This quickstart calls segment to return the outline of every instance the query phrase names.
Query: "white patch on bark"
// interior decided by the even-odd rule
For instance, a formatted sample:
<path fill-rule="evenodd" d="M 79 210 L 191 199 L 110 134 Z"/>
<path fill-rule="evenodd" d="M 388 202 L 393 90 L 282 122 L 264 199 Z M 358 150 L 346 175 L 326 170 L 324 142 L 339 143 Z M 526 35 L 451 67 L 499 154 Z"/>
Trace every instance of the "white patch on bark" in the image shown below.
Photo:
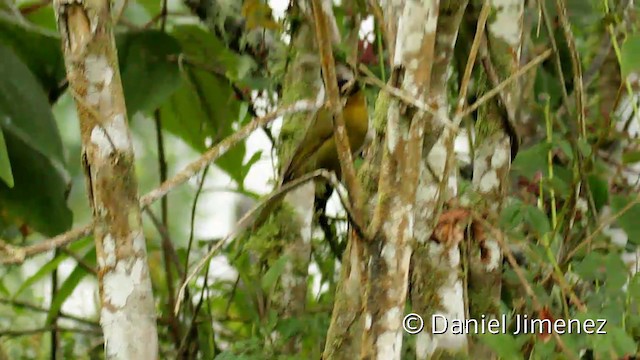
<path fill-rule="evenodd" d="M 493 35 L 504 40 L 510 46 L 515 49 L 519 49 L 522 30 L 522 15 L 524 1 L 520 0 L 491 0 L 492 7 L 497 10 L 494 21 L 493 21 L 488 24 L 489 30 Z"/>
<path fill-rule="evenodd" d="M 501 250 L 497 241 L 488 239 L 484 242 L 484 246 L 485 246 L 489 255 L 489 259 L 486 265 L 486 270 L 490 272 L 496 270 L 499 266 L 501 262 Z"/>
<path fill-rule="evenodd" d="M 491 159 L 491 165 L 494 169 L 496 168 L 500 168 L 506 165 L 508 160 L 510 159 L 510 154 L 508 148 L 507 150 L 506 141 L 501 141 L 496 148 Z"/>
<path fill-rule="evenodd" d="M 146 246 L 145 239 L 143 232 L 140 230 L 134 233 L 133 244 L 133 250 L 137 253 L 143 252 L 146 250 Z"/>
<path fill-rule="evenodd" d="M 129 297 L 133 292 L 136 286 L 140 285 L 144 266 L 143 259 L 137 258 L 130 269 L 126 269 L 125 262 L 123 261 L 118 262 L 113 270 L 106 273 L 103 278 L 104 298 L 105 302 L 117 308 L 121 308 L 125 306 Z"/>
<path fill-rule="evenodd" d="M 111 83 L 114 73 L 105 56 L 99 56 L 92 54 L 85 57 L 85 67 L 84 72 L 87 79 L 91 84 L 98 85 L 107 86 Z"/>
<path fill-rule="evenodd" d="M 387 113 L 388 118 L 387 125 L 387 146 L 390 153 L 394 153 L 397 145 L 399 141 L 399 137 L 400 135 L 398 131 L 396 122 L 399 115 L 397 105 L 395 102 L 392 102 L 389 107 Z"/>
<path fill-rule="evenodd" d="M 379 335 L 376 344 L 376 354 L 375 358 L 380 360 L 393 359 L 398 359 L 400 356 L 402 333 L 399 331 L 388 330 L 383 333 Z"/>
<path fill-rule="evenodd" d="M 431 242 L 429 246 L 429 256 L 437 267 L 443 270 L 443 273 L 448 274 L 442 285 L 437 291 L 438 295 L 443 306 L 442 312 L 436 313 L 445 317 L 450 324 L 453 319 L 465 320 L 464 291 L 462 281 L 458 276 L 460 268 L 460 251 L 458 245 L 448 249 L 440 244 Z M 434 346 L 440 349 L 449 349 L 457 351 L 465 347 L 467 343 L 466 335 L 456 335 L 451 333 L 451 327 L 449 327 L 446 333 L 442 334 L 433 335 L 435 343 L 429 346 Z M 442 325 L 435 324 L 440 328 L 442 328 Z M 428 350 L 421 349 L 423 352 Z"/>
<path fill-rule="evenodd" d="M 100 100 L 100 93 L 97 88 L 97 87 L 91 84 L 92 85 L 89 85 L 87 89 L 87 93 L 85 97 L 85 101 L 89 104 L 95 106 L 99 104 Z"/>
<path fill-rule="evenodd" d="M 111 234 L 106 234 L 103 240 L 103 249 L 104 253 L 103 258 L 104 266 L 108 266 L 110 267 L 116 265 L 116 245 L 114 240 Z"/>
<path fill-rule="evenodd" d="M 424 331 L 418 334 L 417 333 L 416 344 L 416 360 L 425 360 L 429 358 L 433 354 L 437 348 L 438 343 L 436 338 L 432 337 L 430 333 Z"/>
<path fill-rule="evenodd" d="M 370 330 L 372 325 L 372 317 L 370 313 L 367 313 L 365 316 L 365 330 Z"/>
<path fill-rule="evenodd" d="M 388 271 L 393 272 L 397 271 L 396 252 L 396 248 L 395 244 L 388 242 L 383 246 L 383 247 L 381 251 L 381 255 L 384 259 L 388 267 Z"/>
<path fill-rule="evenodd" d="M 101 157 L 105 158 L 112 154 L 114 150 L 127 151 L 130 149 L 130 142 L 125 119 L 123 114 L 117 114 L 113 116 L 112 121 L 104 126 L 96 125 L 91 132 L 91 142 L 98 148 L 98 152 Z"/>
<path fill-rule="evenodd" d="M 156 332 L 152 331 L 155 325 L 155 319 L 143 317 L 134 309 L 135 313 L 130 313 L 126 311 L 112 310 L 107 307 L 103 307 L 101 311 L 100 322 L 104 332 L 105 347 L 108 359 L 156 359 L 158 347 L 157 342 Z M 142 307 L 142 303 L 137 305 Z"/>
<path fill-rule="evenodd" d="M 491 168 L 491 170 L 484 174 L 480 180 L 479 189 L 481 193 L 487 193 L 498 187 L 500 183 L 495 170 Z"/>
<path fill-rule="evenodd" d="M 443 174 L 445 168 L 447 157 L 447 149 L 442 140 L 443 140 L 445 136 L 441 136 L 441 137 L 434 145 L 432 149 L 428 155 L 428 162 L 430 167 L 439 175 Z"/>

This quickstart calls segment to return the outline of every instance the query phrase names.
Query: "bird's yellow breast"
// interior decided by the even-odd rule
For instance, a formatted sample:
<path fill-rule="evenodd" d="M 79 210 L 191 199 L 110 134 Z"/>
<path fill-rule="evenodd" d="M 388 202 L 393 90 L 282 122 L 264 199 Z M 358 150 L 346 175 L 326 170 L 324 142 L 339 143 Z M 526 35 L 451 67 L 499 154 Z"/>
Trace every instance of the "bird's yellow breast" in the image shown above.
<path fill-rule="evenodd" d="M 335 172 L 340 178 L 341 170 L 333 130 L 331 115 L 329 109 L 322 109 L 318 113 L 302 142 L 294 154 L 289 168 L 284 175 L 286 182 L 317 169 L 326 169 Z M 358 91 L 349 96 L 343 110 L 343 116 L 352 153 L 358 151 L 364 143 L 368 130 L 368 114 L 363 91 Z"/>

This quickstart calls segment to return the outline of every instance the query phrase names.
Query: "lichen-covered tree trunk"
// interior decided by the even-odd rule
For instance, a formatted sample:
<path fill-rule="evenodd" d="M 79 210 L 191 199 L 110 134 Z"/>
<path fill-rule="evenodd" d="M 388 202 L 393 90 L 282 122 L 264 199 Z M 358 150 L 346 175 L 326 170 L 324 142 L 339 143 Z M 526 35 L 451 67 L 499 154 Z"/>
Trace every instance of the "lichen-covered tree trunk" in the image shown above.
<path fill-rule="evenodd" d="M 435 223 L 443 209 L 443 201 L 456 194 L 455 176 L 445 173 L 445 165 L 452 155 L 445 140 L 453 137 L 449 129 L 444 129 L 437 117 L 430 122 L 432 126 L 425 144 L 429 152 L 425 153 L 420 165 L 421 173 L 416 205 L 416 228 L 415 232 L 416 246 L 411 262 L 412 273 L 411 284 L 411 298 L 412 312 L 419 314 L 425 319 L 425 329 L 416 337 L 416 359 L 426 359 L 437 353 L 466 351 L 466 335 L 441 334 L 432 334 L 431 317 L 436 314 L 451 320 L 465 318 L 465 309 L 462 279 L 460 275 L 461 261 L 458 239 L 445 243 L 434 241 L 432 236 L 435 227 Z M 429 103 L 435 103 L 441 118 L 447 118 L 449 106 L 448 92 L 454 49 L 461 21 L 466 8 L 467 1 L 441 1 L 436 36 L 435 53 L 439 55 L 434 60 L 429 93 L 430 98 Z"/>
<path fill-rule="evenodd" d="M 313 183 L 308 183 L 291 192 L 285 197 L 284 202 L 292 207 L 295 211 L 296 222 L 299 226 L 296 234 L 289 234 L 283 248 L 283 254 L 288 260 L 280 280 L 280 285 L 277 292 L 274 296 L 274 304 L 278 313 L 283 318 L 293 318 L 301 316 L 305 310 L 306 300 L 308 290 L 307 281 L 311 247 L 312 224 L 314 208 L 315 187 Z M 313 26 L 308 22 L 309 16 L 306 5 L 302 0 L 297 2 L 290 10 L 290 16 L 300 16 L 303 20 L 293 34 L 292 59 L 286 74 L 283 89 L 282 105 L 291 104 L 302 98 L 312 98 L 319 95 L 321 89 L 319 61 L 314 40 Z M 277 152 L 282 166 L 286 166 L 287 161 L 300 143 L 310 119 L 310 114 L 295 114 L 284 118 L 283 126 L 280 136 L 280 147 Z M 299 345 L 294 337 L 285 351 L 289 353 L 296 353 Z"/>
<path fill-rule="evenodd" d="M 58 0 L 54 3 L 64 54 L 70 93 L 74 96 L 80 124 L 83 149 L 83 159 L 90 204 L 93 210 L 95 243 L 99 268 L 99 286 L 101 297 L 100 321 L 104 334 L 106 359 L 145 359 L 154 360 L 158 358 L 158 344 L 154 303 L 146 256 L 146 246 L 142 228 L 134 166 L 134 158 L 118 64 L 110 14 L 109 0 L 84 0 L 74 1 Z"/>
<path fill-rule="evenodd" d="M 401 324 L 404 313 L 408 284 L 409 267 L 416 221 L 414 209 L 419 180 L 425 133 L 427 127 L 427 114 L 394 97 L 387 106 L 385 135 L 376 141 L 383 141 L 381 148 L 382 154 L 378 185 L 377 204 L 369 227 L 366 253 L 368 266 L 368 273 L 364 306 L 364 326 L 361 355 L 365 359 L 399 359 L 401 354 L 403 333 Z M 391 86 L 400 88 L 419 101 L 427 100 L 434 54 L 434 47 L 438 17 L 439 1 L 412 1 L 388 1 L 385 12 L 387 35 L 390 48 L 392 71 Z"/>
<path fill-rule="evenodd" d="M 511 149 L 517 139 L 510 135 L 509 131 L 515 118 L 521 90 L 516 80 L 504 90 L 500 96 L 502 105 L 496 101 L 491 101 L 479 110 L 476 126 L 476 146 L 472 184 L 473 188 L 480 196 L 485 215 L 492 214 L 493 219 L 500 212 L 505 201 L 508 188 L 508 178 L 511 160 Z M 482 60 L 487 85 L 480 87 L 488 89 L 518 71 L 522 44 L 524 0 L 495 1 L 491 0 L 491 15 L 487 24 L 487 53 Z M 477 232 L 485 238 L 473 238 L 469 246 L 469 277 L 468 284 L 470 317 L 477 318 L 484 316 L 499 316 L 502 282 L 502 254 L 498 243 L 491 232 Z M 484 346 L 475 343 L 472 352 L 484 358 L 492 358 L 493 354 Z M 499 106 L 504 106 L 504 111 Z"/>

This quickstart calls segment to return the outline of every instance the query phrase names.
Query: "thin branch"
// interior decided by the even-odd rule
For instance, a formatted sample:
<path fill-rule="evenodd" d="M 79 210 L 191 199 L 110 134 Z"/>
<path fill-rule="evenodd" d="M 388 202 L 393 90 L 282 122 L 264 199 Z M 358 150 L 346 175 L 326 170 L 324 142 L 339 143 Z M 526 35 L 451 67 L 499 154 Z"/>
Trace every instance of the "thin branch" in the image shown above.
<path fill-rule="evenodd" d="M 165 196 L 176 187 L 181 185 L 224 154 L 232 147 L 244 139 L 256 129 L 267 124 L 279 117 L 301 112 L 310 112 L 318 110 L 322 105 L 312 100 L 301 100 L 291 105 L 283 107 L 260 118 L 256 118 L 242 128 L 223 140 L 190 164 L 172 178 L 166 181 L 157 188 L 148 193 L 140 199 L 140 205 L 143 209 Z M 26 258 L 67 245 L 91 234 L 93 230 L 93 225 L 89 224 L 82 227 L 74 229 L 57 236 L 26 247 L 13 246 L 0 239 L 0 253 L 5 254 L 0 259 L 2 265 L 23 263 Z"/>
<path fill-rule="evenodd" d="M 102 331 L 99 329 L 91 329 L 73 328 L 57 326 L 49 326 L 45 327 L 33 329 L 15 330 L 0 330 L 0 337 L 14 337 L 27 336 L 51 331 L 66 332 L 89 334 L 100 336 L 102 335 Z"/>
<path fill-rule="evenodd" d="M 500 83 L 499 85 L 487 92 L 474 103 L 466 108 L 464 112 L 460 115 L 463 117 L 470 115 L 472 113 L 485 103 L 498 94 L 507 86 L 543 61 L 552 54 L 552 49 L 547 49 L 546 51 L 536 57 L 509 77 Z"/>
<path fill-rule="evenodd" d="M 524 288 L 527 294 L 531 299 L 534 306 L 538 312 L 543 310 L 542 304 L 535 293 L 523 270 L 517 262 L 510 248 L 505 242 L 502 232 L 494 227 L 482 217 L 476 214 L 472 214 L 473 218 L 491 231 L 507 260 L 514 271 L 521 284 Z M 561 351 L 571 359 L 578 359 L 574 353 L 567 347 L 557 332 L 553 331 L 551 333 Z"/>
<path fill-rule="evenodd" d="M 10 299 L 0 298 L 0 304 L 5 304 L 11 306 L 25 309 L 37 312 L 45 313 L 49 313 L 49 309 L 33 304 L 23 301 Z M 89 326 L 98 327 L 100 326 L 98 322 L 66 313 L 61 311 L 59 314 L 59 317 L 79 322 Z"/>
<path fill-rule="evenodd" d="M 454 118 L 454 123 L 457 127 L 461 121 L 464 107 L 466 103 L 466 96 L 472 73 L 484 34 L 486 22 L 491 8 L 491 2 L 487 0 L 484 2 L 479 15 L 475 34 L 465 68 L 461 84 L 456 112 L 456 116 Z"/>
<path fill-rule="evenodd" d="M 427 113 L 440 121 L 442 125 L 453 131 L 457 131 L 458 127 L 456 127 L 446 115 L 445 113 L 439 114 L 434 106 L 430 105 L 425 102 L 418 99 L 404 90 L 390 85 L 377 78 L 365 65 L 361 64 L 359 66 L 359 71 L 365 75 L 364 81 L 369 84 L 377 87 L 407 104 L 412 106 L 419 110 Z"/>
<path fill-rule="evenodd" d="M 186 278 L 179 291 L 175 309 L 173 310 L 177 313 L 179 312 L 182 300 L 184 296 L 187 286 L 218 251 L 233 240 L 237 234 L 241 233 L 252 225 L 255 219 L 255 215 L 268 204 L 281 198 L 289 192 L 308 182 L 318 178 L 323 178 L 331 182 L 335 186 L 339 184 L 335 176 L 325 170 L 316 170 L 283 185 L 248 211 L 235 225 L 230 233 L 218 242 L 196 265 Z M 350 219 L 353 219 L 353 212 L 348 203 L 345 203 L 346 199 L 338 192 L 341 201 L 348 215 L 350 213 Z"/>
<path fill-rule="evenodd" d="M 279 117 L 301 112 L 310 112 L 319 109 L 321 105 L 312 100 L 300 100 L 292 105 L 284 107 L 268 114 L 261 118 L 257 118 L 242 128 L 226 138 L 206 152 L 199 158 L 188 165 L 181 171 L 172 178 L 166 181 L 159 187 L 151 191 L 140 199 L 140 203 L 141 207 L 146 207 L 161 198 L 165 196 L 176 187 L 184 183 L 201 171 L 207 166 L 224 154 L 231 148 L 241 141 L 258 128 L 270 122 Z"/>
<path fill-rule="evenodd" d="M 584 103 L 583 81 L 581 63 L 569 21 L 568 22 L 566 5 L 564 0 L 556 0 L 556 5 L 558 17 L 563 30 L 570 56 L 573 75 L 575 99 L 576 99 L 577 115 L 577 120 L 580 130 L 580 134 L 583 139 L 586 139 L 586 130 L 585 115 L 586 111 Z"/>
<path fill-rule="evenodd" d="M 334 135 L 344 182 L 348 190 L 350 202 L 355 212 L 356 224 L 363 225 L 362 220 L 359 202 L 362 198 L 360 195 L 362 192 L 359 183 L 357 179 L 355 170 L 344 118 L 342 112 L 342 106 L 336 77 L 335 62 L 333 54 L 330 29 L 329 26 L 329 18 L 332 14 L 327 13 L 320 0 L 311 0 L 315 25 L 317 43 L 320 54 L 324 84 L 328 96 L 329 106 L 333 114 L 333 119 Z"/>

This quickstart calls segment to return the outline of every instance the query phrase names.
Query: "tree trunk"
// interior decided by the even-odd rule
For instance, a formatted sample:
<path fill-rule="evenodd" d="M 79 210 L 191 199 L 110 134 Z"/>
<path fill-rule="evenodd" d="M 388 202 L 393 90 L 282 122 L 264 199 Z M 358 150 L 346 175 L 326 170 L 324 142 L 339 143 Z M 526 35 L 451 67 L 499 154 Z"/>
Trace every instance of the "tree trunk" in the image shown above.
<path fill-rule="evenodd" d="M 99 286 L 101 297 L 100 321 L 104 333 L 106 359 L 145 359 L 154 360 L 158 358 L 158 344 L 154 303 L 146 256 L 146 246 L 142 228 L 134 166 L 134 158 L 116 52 L 108 0 L 91 0 L 69 1 L 59 0 L 54 3 L 59 29 L 61 35 L 69 85 L 69 90 L 75 99 L 81 130 L 83 150 L 83 164 L 85 171 L 89 201 L 93 211 L 95 240 L 99 270 Z"/>

